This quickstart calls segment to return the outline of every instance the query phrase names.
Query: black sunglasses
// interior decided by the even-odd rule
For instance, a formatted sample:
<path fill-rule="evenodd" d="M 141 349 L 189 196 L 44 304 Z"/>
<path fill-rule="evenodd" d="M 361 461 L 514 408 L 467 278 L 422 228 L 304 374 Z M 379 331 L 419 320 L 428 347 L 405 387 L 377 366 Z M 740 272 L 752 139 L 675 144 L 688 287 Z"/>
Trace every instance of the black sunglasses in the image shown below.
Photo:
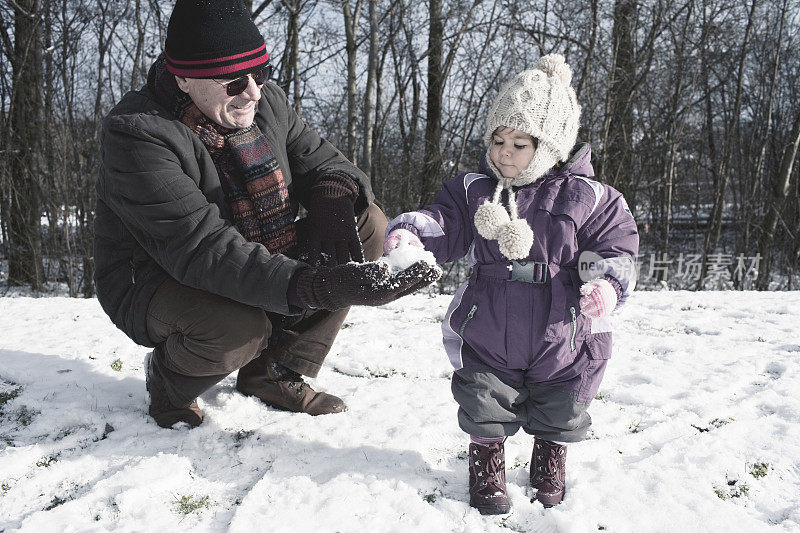
<path fill-rule="evenodd" d="M 246 90 L 249 84 L 249 78 L 252 77 L 254 82 L 259 86 L 263 85 L 267 80 L 271 78 L 274 71 L 274 67 L 270 63 L 260 68 L 251 72 L 247 75 L 235 79 L 229 82 L 224 83 L 217 81 L 217 83 L 225 87 L 227 95 L 232 97 L 240 94 Z"/>

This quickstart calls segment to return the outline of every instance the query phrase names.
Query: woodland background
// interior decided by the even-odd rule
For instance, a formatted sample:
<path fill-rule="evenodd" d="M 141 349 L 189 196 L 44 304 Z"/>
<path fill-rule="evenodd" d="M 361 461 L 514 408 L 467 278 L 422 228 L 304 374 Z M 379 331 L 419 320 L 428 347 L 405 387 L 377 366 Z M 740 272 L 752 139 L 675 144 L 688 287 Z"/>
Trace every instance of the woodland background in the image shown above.
<path fill-rule="evenodd" d="M 370 175 L 377 198 L 389 217 L 431 201 L 443 181 L 462 171 L 474 169 L 480 153 L 485 112 L 503 82 L 548 52 L 563 53 L 574 70 L 573 84 L 583 107 L 580 139 L 591 142 L 597 178 L 623 191 L 640 227 L 643 257 L 664 259 L 664 266 L 646 284 L 676 288 L 797 289 L 800 254 L 800 208 L 798 150 L 800 143 L 800 0 L 430 0 L 245 0 L 266 40 L 279 84 L 302 117 Z M 172 3 L 155 0 L 0 0 L 0 293 L 20 285 L 40 294 L 60 285 L 72 296 L 93 296 L 92 232 L 99 125 L 104 115 L 125 92 L 143 86 L 148 68 L 161 51 Z M 708 274 L 721 257 L 759 257 L 758 269 L 746 276 L 732 267 L 722 276 Z M 681 277 L 665 258 L 692 256 L 699 263 L 697 277 Z M 456 263 L 441 282 L 442 290 L 463 274 L 464 264 Z"/>

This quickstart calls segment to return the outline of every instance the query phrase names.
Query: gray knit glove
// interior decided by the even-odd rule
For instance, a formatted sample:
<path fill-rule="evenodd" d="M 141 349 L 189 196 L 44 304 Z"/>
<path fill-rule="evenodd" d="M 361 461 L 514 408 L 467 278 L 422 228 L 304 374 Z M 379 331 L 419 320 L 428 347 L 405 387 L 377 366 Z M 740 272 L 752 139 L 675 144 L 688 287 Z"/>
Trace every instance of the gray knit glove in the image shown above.
<path fill-rule="evenodd" d="M 401 271 L 390 275 L 388 264 L 380 262 L 358 263 L 349 263 L 332 267 L 321 267 L 305 269 L 299 272 L 297 280 L 297 294 L 305 307 L 334 310 L 355 305 L 377 306 L 385 304 L 418 290 L 437 280 L 442 275 L 439 266 L 420 261 Z"/>

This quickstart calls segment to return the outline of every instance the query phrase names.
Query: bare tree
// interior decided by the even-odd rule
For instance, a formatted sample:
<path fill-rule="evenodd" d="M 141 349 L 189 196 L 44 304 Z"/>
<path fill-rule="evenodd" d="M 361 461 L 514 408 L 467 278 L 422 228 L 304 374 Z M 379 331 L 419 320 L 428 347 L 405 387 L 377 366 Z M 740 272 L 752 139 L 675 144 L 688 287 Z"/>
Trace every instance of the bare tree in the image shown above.
<path fill-rule="evenodd" d="M 362 148 L 361 167 L 370 176 L 374 175 L 372 158 L 373 150 L 376 107 L 376 98 L 379 62 L 378 53 L 379 42 L 378 33 L 378 25 L 377 0 L 368 0 L 369 46 L 367 72 L 367 79 L 363 107 L 363 116 L 364 134 Z"/>
<path fill-rule="evenodd" d="M 13 71 L 13 80 L 9 118 L 9 136 L 6 150 L 9 174 L 9 188 L 7 195 L 9 273 L 8 282 L 12 285 L 30 284 L 35 291 L 41 291 L 45 280 L 42 256 L 42 237 L 40 224 L 41 203 L 38 179 L 40 164 L 38 125 L 42 123 L 40 119 L 42 107 L 41 81 L 42 77 L 41 38 L 42 8 L 40 0 L 21 0 L 14 4 L 15 12 Z"/>
<path fill-rule="evenodd" d="M 347 69 L 347 143 L 345 155 L 356 164 L 357 123 L 358 119 L 356 77 L 357 55 L 357 32 L 362 4 L 361 0 L 356 0 L 355 6 L 351 9 L 350 0 L 341 0 L 346 39 Z"/>

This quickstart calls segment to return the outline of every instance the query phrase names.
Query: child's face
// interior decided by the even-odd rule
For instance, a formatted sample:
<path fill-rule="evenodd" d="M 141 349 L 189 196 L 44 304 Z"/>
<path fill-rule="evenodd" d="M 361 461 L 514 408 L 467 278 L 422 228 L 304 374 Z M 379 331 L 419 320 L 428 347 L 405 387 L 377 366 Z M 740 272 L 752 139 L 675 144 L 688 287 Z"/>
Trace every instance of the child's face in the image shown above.
<path fill-rule="evenodd" d="M 492 142 L 489 152 L 490 159 L 505 178 L 514 178 L 529 166 L 536 149 L 531 136 L 518 130 L 506 127 L 500 127 L 493 133 Z"/>

